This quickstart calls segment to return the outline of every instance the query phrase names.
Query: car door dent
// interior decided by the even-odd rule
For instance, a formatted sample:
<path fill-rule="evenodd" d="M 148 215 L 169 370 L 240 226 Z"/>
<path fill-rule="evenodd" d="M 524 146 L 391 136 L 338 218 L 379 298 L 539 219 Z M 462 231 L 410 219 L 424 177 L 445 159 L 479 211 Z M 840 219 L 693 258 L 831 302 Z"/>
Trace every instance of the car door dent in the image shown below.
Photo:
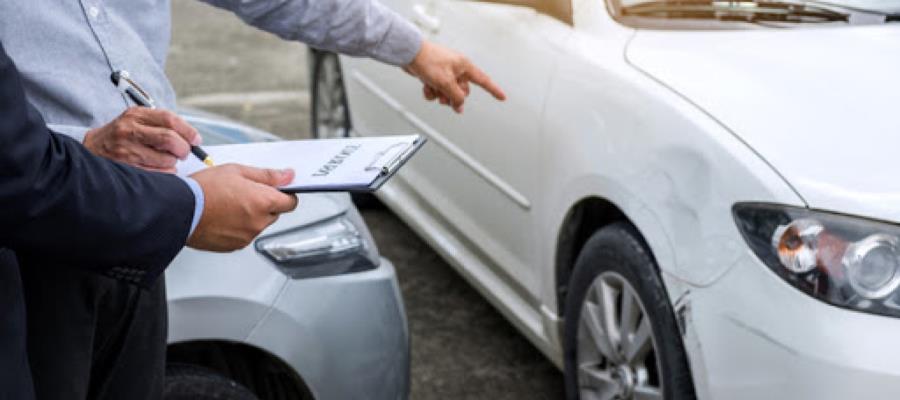
<path fill-rule="evenodd" d="M 361 72 L 354 70 L 351 77 L 372 94 L 378 97 L 410 123 L 455 158 L 461 162 L 485 181 L 507 197 L 524 210 L 529 210 L 532 205 L 528 198 L 492 172 L 461 149 L 434 128 L 417 117 L 389 95 L 371 80 L 364 76 Z"/>
<path fill-rule="evenodd" d="M 676 89 L 667 84 L 637 65 L 630 59 L 627 46 L 626 48 L 625 57 L 625 61 L 637 71 L 643 74 L 649 79 L 666 88 L 686 102 L 694 106 L 696 110 L 706 115 L 706 117 L 715 122 L 734 137 L 738 141 L 744 144 L 748 150 L 754 154 L 764 163 L 770 168 L 772 172 L 779 176 L 788 188 L 806 205 L 807 202 L 796 188 L 791 183 L 773 164 L 754 148 L 744 139 L 708 111 Z M 629 41 L 629 45 L 636 36 L 637 32 Z"/>

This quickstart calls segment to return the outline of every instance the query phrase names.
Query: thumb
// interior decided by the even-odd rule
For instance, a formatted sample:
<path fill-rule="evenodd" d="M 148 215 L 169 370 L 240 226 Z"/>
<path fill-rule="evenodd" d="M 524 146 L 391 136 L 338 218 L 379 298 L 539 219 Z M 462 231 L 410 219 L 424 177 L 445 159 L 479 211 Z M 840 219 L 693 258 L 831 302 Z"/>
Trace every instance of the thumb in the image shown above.
<path fill-rule="evenodd" d="M 284 169 L 280 170 L 272 169 L 263 169 L 243 166 L 240 171 L 241 175 L 246 178 L 255 182 L 274 187 L 286 185 L 293 181 L 295 175 L 293 169 Z"/>

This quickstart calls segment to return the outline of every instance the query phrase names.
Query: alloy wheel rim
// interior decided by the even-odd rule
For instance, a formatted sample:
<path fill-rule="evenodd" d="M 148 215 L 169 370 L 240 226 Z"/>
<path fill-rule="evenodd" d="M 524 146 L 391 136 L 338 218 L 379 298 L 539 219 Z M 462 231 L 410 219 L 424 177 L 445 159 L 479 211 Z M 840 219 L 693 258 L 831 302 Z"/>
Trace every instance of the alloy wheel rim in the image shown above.
<path fill-rule="evenodd" d="M 348 123 L 346 119 L 345 96 L 342 79 L 337 57 L 330 55 L 325 55 L 317 77 L 316 118 L 316 127 L 319 138 L 341 138 L 349 136 L 347 129 Z"/>
<path fill-rule="evenodd" d="M 652 330 L 646 309 L 632 286 L 619 273 L 605 271 L 594 280 L 587 292 L 579 318 L 576 349 L 577 375 L 578 388 L 581 400 L 663 400 L 662 372 L 657 355 L 657 340 Z"/>

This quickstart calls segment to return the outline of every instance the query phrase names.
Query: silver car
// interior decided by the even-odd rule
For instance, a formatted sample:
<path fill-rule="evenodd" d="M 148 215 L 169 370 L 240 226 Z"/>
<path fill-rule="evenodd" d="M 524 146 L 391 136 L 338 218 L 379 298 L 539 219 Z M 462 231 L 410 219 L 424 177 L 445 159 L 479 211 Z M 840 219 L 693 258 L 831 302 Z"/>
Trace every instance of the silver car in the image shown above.
<path fill-rule="evenodd" d="M 219 254 L 186 249 L 179 254 L 167 272 L 169 319 L 169 342 L 166 399 L 344 399 L 357 398 L 406 399 L 409 386 L 409 337 L 405 313 L 394 268 L 388 260 L 380 257 L 366 225 L 346 194 L 301 194 L 297 210 L 284 215 L 247 248 L 233 253 Z M 280 140 L 274 135 L 201 112 L 182 109 L 182 116 L 200 131 L 206 144 Z"/>

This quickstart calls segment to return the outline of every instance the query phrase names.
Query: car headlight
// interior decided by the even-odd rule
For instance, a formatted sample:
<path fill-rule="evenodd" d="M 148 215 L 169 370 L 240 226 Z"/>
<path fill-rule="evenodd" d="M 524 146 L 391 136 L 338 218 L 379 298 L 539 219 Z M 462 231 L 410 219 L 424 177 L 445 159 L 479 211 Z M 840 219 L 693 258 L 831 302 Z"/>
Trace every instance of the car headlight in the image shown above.
<path fill-rule="evenodd" d="M 767 266 L 793 286 L 814 297 L 837 306 L 883 315 L 900 316 L 900 229 L 897 225 L 861 218 L 800 208 L 763 204 L 742 203 L 734 206 L 733 211 L 738 227 L 751 249 Z"/>
<path fill-rule="evenodd" d="M 379 259 L 375 246 L 359 215 L 355 212 L 345 214 L 329 219 L 259 238 L 255 245 L 256 250 L 274 262 L 280 269 L 293 278 L 306 278 L 347 273 L 373 269 L 378 265 Z"/>

